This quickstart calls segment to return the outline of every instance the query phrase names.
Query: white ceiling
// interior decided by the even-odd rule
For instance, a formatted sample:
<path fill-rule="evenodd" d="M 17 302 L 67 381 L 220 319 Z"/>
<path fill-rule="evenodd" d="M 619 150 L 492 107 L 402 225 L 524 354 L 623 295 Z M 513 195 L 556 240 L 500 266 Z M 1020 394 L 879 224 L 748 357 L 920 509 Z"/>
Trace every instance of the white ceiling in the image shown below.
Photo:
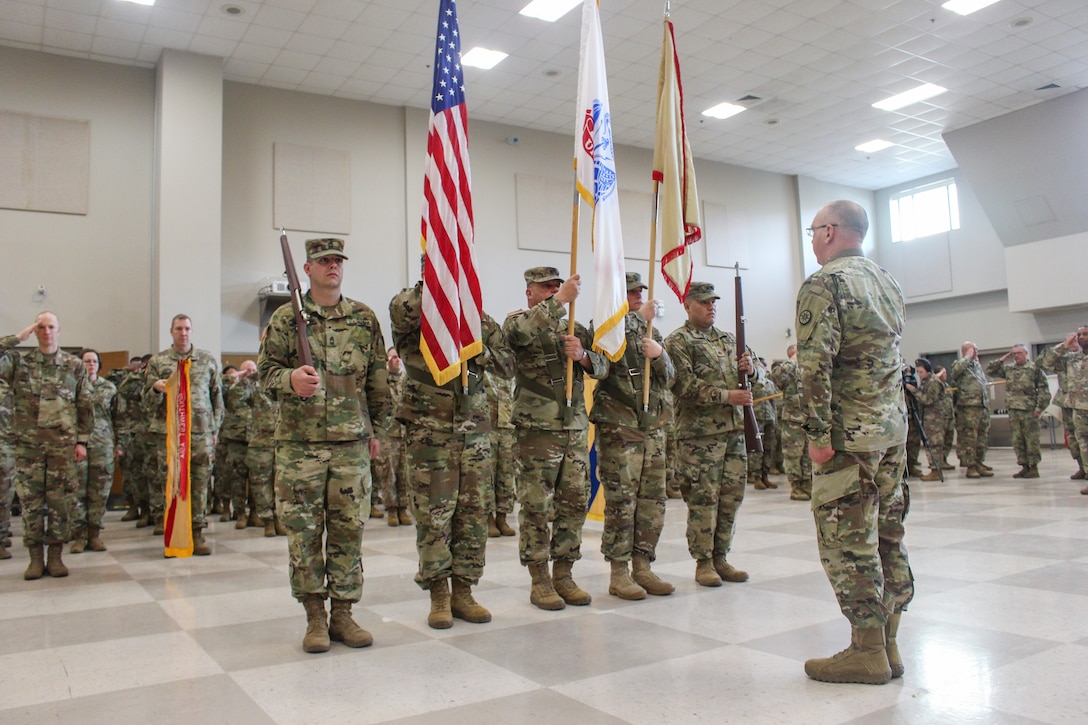
<path fill-rule="evenodd" d="M 673 0 L 671 7 L 681 65 L 690 138 L 696 157 L 876 190 L 955 167 L 941 132 L 963 127 L 1088 87 L 1088 0 L 1003 0 L 966 18 L 942 9 L 935 0 Z M 223 57 L 225 79 L 398 106 L 428 107 L 439 0 L 160 0 L 151 8 L 114 0 L 0 0 L 0 44 L 122 64 L 153 67 L 164 47 Z M 572 133 L 580 35 L 580 7 L 553 24 L 517 14 L 529 0 L 460 0 L 458 12 L 464 50 L 479 45 L 511 54 L 492 70 L 467 69 L 465 76 L 470 118 L 559 133 Z M 663 0 L 600 0 L 614 134 L 617 143 L 652 148 L 655 95 L 662 37 Z M 873 109 L 870 104 L 923 82 L 946 86 L 950 92 L 892 113 Z M 747 112 L 723 121 L 700 116 L 706 107 L 754 95 Z M 853 147 L 878 137 L 897 145 L 867 156 Z M 245 11 L 234 17 L 224 11 L 229 4 Z"/>

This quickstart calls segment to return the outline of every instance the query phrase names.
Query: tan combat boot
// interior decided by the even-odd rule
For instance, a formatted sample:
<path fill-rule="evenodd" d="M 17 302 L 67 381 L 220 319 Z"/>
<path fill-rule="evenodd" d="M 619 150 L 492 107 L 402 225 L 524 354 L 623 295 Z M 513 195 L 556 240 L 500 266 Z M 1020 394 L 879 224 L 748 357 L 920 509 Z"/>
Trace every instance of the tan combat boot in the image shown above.
<path fill-rule="evenodd" d="M 354 648 L 360 648 L 370 646 L 373 642 L 373 637 L 368 631 L 360 627 L 351 616 L 352 602 L 345 600 L 332 599 L 330 619 L 328 629 L 329 640 L 342 642 L 347 646 Z"/>
<path fill-rule="evenodd" d="M 258 528 L 262 527 L 262 522 L 261 518 L 257 514 L 256 509 L 251 507 L 249 513 L 247 521 L 247 527 Z"/>
<path fill-rule="evenodd" d="M 929 482 L 936 481 L 941 481 L 941 474 L 939 468 L 934 468 L 919 480 Z"/>
<path fill-rule="evenodd" d="M 767 473 L 763 472 L 761 478 L 762 482 L 766 488 L 771 489 L 778 489 L 778 484 L 770 480 Z"/>
<path fill-rule="evenodd" d="M 979 463 L 976 467 L 980 477 L 984 477 L 988 478 L 994 476 L 993 469 L 985 464 Z"/>
<path fill-rule="evenodd" d="M 469 583 L 460 577 L 454 576 L 452 580 L 452 596 L 450 602 L 450 609 L 452 616 L 470 623 L 482 623 L 491 622 L 492 614 L 475 600 L 471 592 L 471 587 Z"/>
<path fill-rule="evenodd" d="M 624 561 L 611 561 L 611 576 L 608 590 L 609 594 L 625 600 L 641 600 L 646 598 L 646 591 L 632 580 L 628 568 L 628 563 Z"/>
<path fill-rule="evenodd" d="M 755 490 L 765 490 L 767 486 L 764 481 L 759 478 L 753 477 L 749 477 L 747 481 L 749 485 L 754 485 Z"/>
<path fill-rule="evenodd" d="M 150 514 L 149 508 L 145 505 L 140 505 L 140 515 L 135 526 L 138 528 L 145 528 L 151 525 Z"/>
<path fill-rule="evenodd" d="M 880 685 L 885 684 L 893 677 L 885 646 L 885 627 L 864 628 L 852 627 L 851 644 L 844 650 L 828 658 L 811 659 L 805 662 L 805 673 L 813 679 L 825 682 L 871 684 Z"/>
<path fill-rule="evenodd" d="M 245 529 L 249 525 L 244 506 L 237 510 L 236 509 L 235 529 L 238 530 Z"/>
<path fill-rule="evenodd" d="M 73 540 L 70 549 L 70 554 L 76 554 L 83 553 L 86 547 L 86 531 L 81 528 L 77 528 L 72 531 Z"/>
<path fill-rule="evenodd" d="M 164 535 L 164 523 L 163 519 L 159 519 L 154 522 L 153 536 L 160 536 Z"/>
<path fill-rule="evenodd" d="M 660 596 L 668 595 L 674 592 L 675 588 L 672 584 L 659 578 L 656 574 L 652 572 L 649 558 L 645 554 L 634 553 L 632 560 L 632 580 L 651 595 Z"/>
<path fill-rule="evenodd" d="M 901 614 L 890 614 L 888 620 L 888 622 L 885 628 L 885 647 L 890 667 L 892 679 L 899 678 L 904 674 L 905 670 L 897 645 L 897 632 L 900 624 Z"/>
<path fill-rule="evenodd" d="M 488 514 L 487 523 L 488 538 L 496 538 L 501 535 L 496 523 L 496 519 L 494 514 Z"/>
<path fill-rule="evenodd" d="M 129 507 L 121 520 L 123 522 L 137 521 L 140 517 L 139 508 L 137 504 L 133 503 Z"/>
<path fill-rule="evenodd" d="M 1026 478 L 1030 467 L 1026 465 L 1022 465 L 1019 471 L 1011 476 L 1015 479 Z"/>
<path fill-rule="evenodd" d="M 697 561 L 695 576 L 695 580 L 699 585 L 707 587 L 720 587 L 723 581 L 715 570 L 712 560 L 708 559 L 701 559 Z"/>
<path fill-rule="evenodd" d="M 1026 467 L 1025 474 L 1024 472 L 1023 478 L 1028 479 L 1035 479 L 1040 478 L 1040 473 L 1039 473 L 1037 464 L 1033 464 Z"/>
<path fill-rule="evenodd" d="M 107 551 L 107 548 L 100 538 L 101 527 L 93 525 L 88 526 L 87 544 L 86 547 L 89 551 L 99 552 Z"/>
<path fill-rule="evenodd" d="M 446 579 L 432 583 L 429 591 L 431 607 L 427 620 L 430 627 L 436 629 L 446 629 L 453 626 L 453 617 L 451 609 L 449 585 Z"/>
<path fill-rule="evenodd" d="M 495 516 L 495 523 L 499 533 L 503 536 L 514 536 L 516 532 L 509 524 L 506 520 L 506 514 L 502 513 L 497 513 Z"/>
<path fill-rule="evenodd" d="M 44 545 L 39 544 L 28 546 L 30 561 L 24 573 L 24 580 L 34 580 L 42 578 L 45 570 L 44 555 Z"/>
<path fill-rule="evenodd" d="M 4 560 L 11 559 L 12 555 L 8 547 L 4 542 L 5 541 L 0 540 L 0 560 Z"/>
<path fill-rule="evenodd" d="M 320 594 L 305 594 L 301 600 L 307 614 L 307 628 L 303 640 L 303 650 L 308 653 L 316 653 L 325 652 L 330 649 L 330 639 L 324 601 Z"/>
<path fill-rule="evenodd" d="M 384 517 L 385 513 L 380 509 L 376 506 L 372 504 L 370 510 L 369 514 L 369 518 L 376 519 L 380 519 Z"/>
<path fill-rule="evenodd" d="M 223 502 L 222 506 L 221 513 L 219 520 L 221 522 L 228 522 L 233 520 L 230 504 L 229 502 Z"/>
<path fill-rule="evenodd" d="M 734 583 L 746 582 L 749 578 L 748 572 L 737 569 L 727 562 L 725 556 L 715 556 L 713 559 L 713 566 L 716 572 L 722 580 Z"/>
<path fill-rule="evenodd" d="M 274 515 L 275 531 L 277 536 L 286 536 L 287 532 L 286 527 L 278 517 Z"/>
<path fill-rule="evenodd" d="M 390 527 L 397 527 L 400 523 L 398 513 L 398 509 L 395 507 L 387 507 L 386 514 L 387 512 L 387 525 Z"/>
<path fill-rule="evenodd" d="M 400 526 L 409 526 L 414 525 L 414 520 L 406 507 L 398 507 L 398 515 Z"/>
<path fill-rule="evenodd" d="M 47 555 L 47 559 L 45 567 L 47 573 L 53 577 L 59 578 L 68 576 L 69 572 L 67 568 L 64 564 L 61 557 L 62 554 L 63 544 L 48 544 Z"/>
<path fill-rule="evenodd" d="M 275 522 L 273 518 L 268 518 L 263 520 L 263 524 L 264 528 L 263 535 L 264 537 L 271 538 L 276 536 Z"/>
<path fill-rule="evenodd" d="M 528 566 L 532 579 L 532 584 L 530 600 L 533 605 L 545 610 L 560 610 L 565 608 L 565 602 L 555 591 L 548 568 L 548 562 L 532 562 Z"/>
<path fill-rule="evenodd" d="M 966 472 L 966 477 L 972 479 L 976 479 L 982 477 L 980 470 L 977 465 L 968 465 Z"/>
<path fill-rule="evenodd" d="M 194 527 L 192 530 L 193 547 L 193 555 L 198 556 L 206 556 L 211 555 L 212 552 L 210 547 L 205 541 L 201 528 Z"/>
<path fill-rule="evenodd" d="M 590 604 L 592 600 L 591 595 L 576 584 L 573 579 L 571 572 L 573 564 L 573 560 L 556 560 L 554 563 L 552 580 L 555 591 L 566 603 L 575 606 L 584 606 Z"/>

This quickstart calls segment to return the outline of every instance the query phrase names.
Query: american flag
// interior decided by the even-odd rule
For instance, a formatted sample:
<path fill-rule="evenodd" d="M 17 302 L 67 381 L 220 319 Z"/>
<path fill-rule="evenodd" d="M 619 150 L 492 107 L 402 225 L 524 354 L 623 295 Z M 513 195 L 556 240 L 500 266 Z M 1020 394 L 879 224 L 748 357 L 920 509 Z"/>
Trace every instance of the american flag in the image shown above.
<path fill-rule="evenodd" d="M 439 12 L 425 175 L 421 232 L 425 258 L 423 274 L 421 349 L 436 384 L 441 385 L 459 375 L 461 362 L 482 352 L 481 330 L 482 299 L 474 250 L 474 235 L 465 97 L 460 38 L 455 0 L 441 0 Z"/>

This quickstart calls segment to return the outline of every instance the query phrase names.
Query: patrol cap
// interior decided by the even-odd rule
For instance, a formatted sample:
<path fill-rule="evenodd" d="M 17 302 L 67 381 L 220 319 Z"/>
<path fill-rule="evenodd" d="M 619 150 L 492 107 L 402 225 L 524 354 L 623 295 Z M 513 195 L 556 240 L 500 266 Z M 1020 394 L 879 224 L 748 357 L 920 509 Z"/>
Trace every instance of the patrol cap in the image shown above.
<path fill-rule="evenodd" d="M 524 278 L 527 284 L 539 283 L 543 283 L 555 280 L 563 283 L 564 279 L 557 268 L 545 266 L 527 269 L 524 274 Z"/>
<path fill-rule="evenodd" d="M 321 257 L 335 255 L 343 258 L 348 259 L 344 254 L 344 240 L 336 238 L 321 238 L 306 240 L 305 245 L 307 256 L 307 260 L 312 260 Z"/>
<path fill-rule="evenodd" d="M 716 300 L 721 298 L 715 291 L 714 284 L 707 282 L 691 282 L 686 299 L 696 301 L 705 301 L 713 299 Z"/>
<path fill-rule="evenodd" d="M 630 292 L 642 289 L 648 289 L 647 285 L 642 283 L 641 274 L 634 272 L 626 272 L 626 279 L 627 291 Z"/>

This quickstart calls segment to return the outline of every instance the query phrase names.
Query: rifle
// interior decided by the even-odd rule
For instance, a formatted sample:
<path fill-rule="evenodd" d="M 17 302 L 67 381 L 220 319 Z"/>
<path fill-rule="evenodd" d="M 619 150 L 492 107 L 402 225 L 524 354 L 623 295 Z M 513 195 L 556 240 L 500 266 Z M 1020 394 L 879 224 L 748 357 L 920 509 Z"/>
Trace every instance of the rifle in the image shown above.
<path fill-rule="evenodd" d="M 744 354 L 746 350 L 745 331 L 746 320 L 743 310 L 743 297 L 739 261 L 735 265 L 736 276 L 735 281 L 736 338 L 738 357 Z M 747 452 L 764 452 L 760 429 L 755 417 L 753 404 L 743 406 L 744 428 L 744 433 Z M 747 373 L 743 372 L 738 365 L 739 389 L 750 390 L 751 388 Z"/>
<path fill-rule="evenodd" d="M 307 335 L 307 329 L 308 319 L 302 305 L 302 292 L 285 230 L 281 228 L 280 240 L 293 311 L 297 329 L 298 345 L 298 353 L 300 365 L 313 366 L 312 354 Z"/>

